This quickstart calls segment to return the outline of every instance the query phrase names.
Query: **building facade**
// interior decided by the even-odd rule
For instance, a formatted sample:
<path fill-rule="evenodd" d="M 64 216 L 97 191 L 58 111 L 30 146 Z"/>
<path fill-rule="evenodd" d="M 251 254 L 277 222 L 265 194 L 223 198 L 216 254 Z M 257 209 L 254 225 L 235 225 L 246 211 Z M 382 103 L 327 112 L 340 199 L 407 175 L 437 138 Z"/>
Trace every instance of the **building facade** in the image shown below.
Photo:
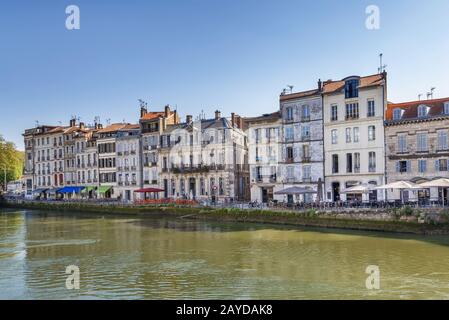
<path fill-rule="evenodd" d="M 221 116 L 220 112 L 216 110 L 214 119 L 199 119 L 194 122 L 192 116 L 187 116 L 186 122 L 168 126 L 161 136 L 160 156 L 160 174 L 161 186 L 165 191 L 164 198 L 178 198 L 227 202 L 249 200 L 249 173 L 247 149 L 247 137 L 243 129 L 243 122 L 241 118 L 232 113 L 231 120 Z"/>
<path fill-rule="evenodd" d="M 384 191 L 373 190 L 369 193 L 363 194 L 347 194 L 342 192 L 351 187 L 361 184 L 374 188 L 385 183 L 385 150 L 384 127 L 384 115 L 387 103 L 387 74 L 383 73 L 364 77 L 352 76 L 339 81 L 326 81 L 323 85 L 324 137 L 325 163 L 325 184 L 326 200 L 331 202 L 348 200 L 369 201 L 384 200 Z"/>
<path fill-rule="evenodd" d="M 386 145 L 387 183 L 403 180 L 419 183 L 443 177 L 449 179 L 449 98 L 401 103 L 389 103 L 386 114 Z M 408 191 L 403 192 L 404 200 L 417 200 L 424 202 L 431 200 L 448 199 L 447 189 L 430 188 L 430 190 Z M 388 199 L 400 199 L 399 191 L 388 190 Z"/>
<path fill-rule="evenodd" d="M 287 202 L 294 202 L 299 201 L 310 202 L 323 199 L 324 167 L 323 132 L 323 110 L 321 93 L 322 85 L 320 80 L 316 89 L 290 94 L 282 94 L 280 97 L 280 110 L 282 117 L 282 146 L 280 167 L 281 181 L 284 188 L 299 187 L 313 192 L 295 196 L 291 195 L 287 195 Z"/>
<path fill-rule="evenodd" d="M 266 114 L 259 117 L 245 118 L 244 120 L 247 126 L 248 146 L 248 157 L 250 172 L 250 185 L 251 201 L 255 201 L 261 203 L 268 203 L 274 200 L 282 200 L 274 193 L 282 189 L 282 184 L 280 180 L 280 173 L 279 166 L 281 150 L 280 138 L 282 129 L 282 125 L 280 112 L 275 112 L 270 114 Z"/>

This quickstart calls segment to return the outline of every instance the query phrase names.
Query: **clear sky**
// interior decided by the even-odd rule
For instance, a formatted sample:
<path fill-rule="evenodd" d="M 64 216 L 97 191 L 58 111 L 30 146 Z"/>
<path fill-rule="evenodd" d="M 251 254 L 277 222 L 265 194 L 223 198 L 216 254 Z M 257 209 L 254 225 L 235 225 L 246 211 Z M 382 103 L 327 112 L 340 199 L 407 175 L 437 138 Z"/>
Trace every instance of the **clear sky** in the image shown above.
<path fill-rule="evenodd" d="M 396 102 L 416 100 L 419 93 L 426 93 L 432 86 L 436 86 L 435 97 L 449 96 L 449 1 L 445 0 L 369 0 L 317 0 L 311 1 L 289 0 L 166 0 L 162 1 L 72 0 L 1 0 L 0 8 L 0 133 L 23 149 L 21 134 L 25 128 L 34 127 L 36 119 L 41 124 L 68 124 L 71 115 L 79 116 L 85 123 L 92 123 L 96 115 L 104 122 L 138 121 L 138 98 L 148 101 L 150 110 L 161 110 L 166 103 L 176 106 L 183 117 L 187 114 L 197 115 L 203 110 L 211 117 L 216 108 L 226 115 L 235 112 L 248 116 L 275 111 L 278 107 L 278 94 L 290 83 L 296 91 L 314 88 L 318 79 L 340 79 L 350 75 L 364 75 L 377 73 L 379 52 L 383 53 L 389 76 L 388 100 Z M 81 30 L 65 29 L 65 7 L 75 3 L 80 9 Z M 372 3 L 380 7 L 380 30 L 367 30 L 365 8 Z"/>

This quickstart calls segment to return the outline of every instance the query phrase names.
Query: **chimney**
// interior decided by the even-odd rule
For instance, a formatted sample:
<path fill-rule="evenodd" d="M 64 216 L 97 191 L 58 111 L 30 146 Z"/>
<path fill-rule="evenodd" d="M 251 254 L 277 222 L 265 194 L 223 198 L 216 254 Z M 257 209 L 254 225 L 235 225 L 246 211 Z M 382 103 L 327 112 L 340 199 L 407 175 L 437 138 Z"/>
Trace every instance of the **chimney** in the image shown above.
<path fill-rule="evenodd" d="M 98 130 L 103 129 L 103 125 L 99 123 L 98 125 L 97 123 L 97 126 Z"/>
<path fill-rule="evenodd" d="M 146 107 L 141 106 L 140 111 L 140 117 L 142 118 L 147 114 L 147 110 Z"/>
<path fill-rule="evenodd" d="M 191 124 L 192 123 L 192 119 L 193 119 L 192 115 L 187 115 L 186 118 L 186 122 L 187 124 Z"/>
<path fill-rule="evenodd" d="M 320 78 L 318 81 L 318 90 L 321 91 L 322 89 L 322 82 Z"/>
<path fill-rule="evenodd" d="M 70 127 L 72 127 L 76 126 L 76 119 L 71 119 L 70 122 Z"/>
<path fill-rule="evenodd" d="M 166 105 L 164 111 L 166 119 L 167 118 L 169 117 L 170 113 L 170 106 L 168 105 Z"/>
<path fill-rule="evenodd" d="M 82 131 L 83 130 L 85 129 L 85 124 L 82 122 L 80 122 L 79 127 Z"/>
<path fill-rule="evenodd" d="M 236 119 L 235 114 L 233 111 L 231 114 L 231 119 L 232 127 L 235 127 L 236 121 L 235 121 Z"/>
<path fill-rule="evenodd" d="M 216 110 L 215 113 L 215 120 L 217 120 L 221 118 L 221 112 L 218 110 Z"/>

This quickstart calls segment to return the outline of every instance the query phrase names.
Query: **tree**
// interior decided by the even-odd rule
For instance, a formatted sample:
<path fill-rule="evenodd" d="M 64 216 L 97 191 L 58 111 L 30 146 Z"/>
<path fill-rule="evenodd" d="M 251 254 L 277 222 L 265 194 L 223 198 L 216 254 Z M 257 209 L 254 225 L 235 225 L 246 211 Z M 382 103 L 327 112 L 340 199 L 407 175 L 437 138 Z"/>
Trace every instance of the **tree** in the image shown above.
<path fill-rule="evenodd" d="M 6 182 L 14 181 L 18 179 L 22 176 L 23 172 L 24 164 L 24 153 L 16 149 L 14 143 L 7 141 L 0 135 L 0 185 L 5 189 L 4 183 L 5 179 L 4 177 L 6 168 Z"/>

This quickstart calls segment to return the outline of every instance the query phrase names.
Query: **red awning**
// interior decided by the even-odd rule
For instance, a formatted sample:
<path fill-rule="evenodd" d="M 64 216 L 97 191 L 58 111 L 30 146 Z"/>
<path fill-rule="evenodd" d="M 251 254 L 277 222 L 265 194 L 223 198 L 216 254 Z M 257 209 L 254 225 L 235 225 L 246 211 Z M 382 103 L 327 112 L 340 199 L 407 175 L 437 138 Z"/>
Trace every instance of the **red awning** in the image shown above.
<path fill-rule="evenodd" d="M 164 189 L 152 188 L 142 188 L 144 189 L 139 189 L 134 191 L 134 192 L 139 193 L 157 193 L 166 191 Z"/>

